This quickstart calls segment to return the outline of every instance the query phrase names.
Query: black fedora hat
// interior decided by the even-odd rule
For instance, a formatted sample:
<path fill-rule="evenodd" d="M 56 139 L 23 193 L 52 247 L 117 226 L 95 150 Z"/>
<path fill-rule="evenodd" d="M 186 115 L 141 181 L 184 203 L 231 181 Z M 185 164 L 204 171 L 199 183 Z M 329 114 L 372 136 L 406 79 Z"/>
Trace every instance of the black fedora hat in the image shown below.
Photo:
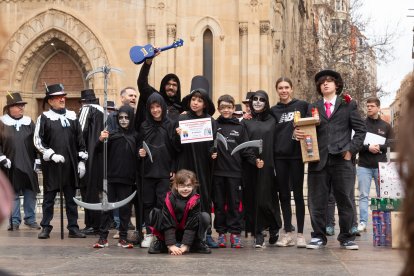
<path fill-rule="evenodd" d="M 193 94 L 197 92 L 201 94 L 202 97 L 205 102 L 206 108 L 207 113 L 211 116 L 213 116 L 215 112 L 215 106 L 209 96 L 209 83 L 207 79 L 203 76 L 195 76 L 192 78 L 191 87 L 191 92 L 182 99 L 182 106 L 183 106 L 185 110 L 189 111 L 190 109 L 190 101 Z"/>
<path fill-rule="evenodd" d="M 96 101 L 97 99 L 96 97 L 93 89 L 86 89 L 81 91 L 81 97 L 80 101 L 82 102 L 83 101 Z"/>
<path fill-rule="evenodd" d="M 8 95 L 6 95 L 7 102 L 4 108 L 7 108 L 12 106 L 17 105 L 27 104 L 27 102 L 23 101 L 23 100 L 19 92 L 15 92 L 11 93 L 8 93 Z"/>
<path fill-rule="evenodd" d="M 254 92 L 250 91 L 251 92 L 247 92 L 246 97 L 243 101 L 242 99 L 242 103 L 246 104 L 249 103 L 251 97 L 253 96 Z"/>
<path fill-rule="evenodd" d="M 243 115 L 243 112 L 241 104 L 237 104 L 236 103 L 235 108 L 234 114 L 239 115 Z"/>
<path fill-rule="evenodd" d="M 324 76 L 330 76 L 334 78 L 335 78 L 338 83 L 337 94 L 341 93 L 341 92 L 343 88 L 343 80 L 340 74 L 340 73 L 337 72 L 331 69 L 324 69 L 326 70 L 322 70 L 315 75 L 315 83 L 317 83 L 320 78 Z M 319 90 L 318 91 L 319 93 Z"/>
<path fill-rule="evenodd" d="M 46 98 L 48 99 L 54 96 L 64 95 L 68 95 L 67 94 L 64 90 L 64 88 L 63 84 L 51 84 L 53 85 L 46 86 L 45 92 L 46 94 Z"/>

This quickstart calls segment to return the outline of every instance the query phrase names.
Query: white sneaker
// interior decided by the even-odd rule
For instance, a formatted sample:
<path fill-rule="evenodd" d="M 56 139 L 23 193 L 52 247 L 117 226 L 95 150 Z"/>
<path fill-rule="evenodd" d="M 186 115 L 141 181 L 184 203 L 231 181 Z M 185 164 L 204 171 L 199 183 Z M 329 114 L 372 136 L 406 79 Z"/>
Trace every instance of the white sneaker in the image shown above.
<path fill-rule="evenodd" d="M 144 238 L 141 243 L 141 247 L 144 248 L 149 248 L 154 238 L 153 234 L 146 234 L 145 233 Z"/>
<path fill-rule="evenodd" d="M 306 241 L 303 235 L 303 234 L 298 233 L 297 236 L 296 240 L 296 244 L 297 248 L 306 248 Z"/>
<path fill-rule="evenodd" d="M 284 247 L 293 246 L 295 245 L 295 241 L 293 239 L 291 232 L 289 232 L 284 235 L 283 235 L 281 240 L 279 240 L 276 244 L 276 246 L 280 247 Z"/>
<path fill-rule="evenodd" d="M 113 239 L 119 239 L 119 231 L 118 231 L 113 235 Z"/>
<path fill-rule="evenodd" d="M 360 232 L 364 232 L 368 231 L 366 229 L 366 223 L 364 222 L 360 222 L 358 226 L 358 231 Z"/>

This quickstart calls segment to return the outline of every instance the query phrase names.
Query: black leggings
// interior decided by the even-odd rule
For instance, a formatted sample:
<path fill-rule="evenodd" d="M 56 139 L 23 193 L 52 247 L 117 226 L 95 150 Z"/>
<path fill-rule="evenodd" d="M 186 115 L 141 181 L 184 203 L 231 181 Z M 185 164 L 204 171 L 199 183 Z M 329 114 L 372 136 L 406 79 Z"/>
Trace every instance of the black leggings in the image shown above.
<path fill-rule="evenodd" d="M 291 189 L 294 195 L 298 233 L 303 233 L 304 226 L 305 208 L 303 192 L 304 170 L 304 166 L 302 160 L 298 159 L 275 159 L 275 166 L 278 189 L 284 223 L 284 228 L 286 232 L 292 232 L 292 222 L 291 199 Z"/>

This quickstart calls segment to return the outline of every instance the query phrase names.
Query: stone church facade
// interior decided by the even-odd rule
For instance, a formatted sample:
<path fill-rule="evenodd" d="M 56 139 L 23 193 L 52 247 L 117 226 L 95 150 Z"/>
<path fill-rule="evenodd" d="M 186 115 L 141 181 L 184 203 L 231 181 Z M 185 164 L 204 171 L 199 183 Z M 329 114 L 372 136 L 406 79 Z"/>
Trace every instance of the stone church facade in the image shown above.
<path fill-rule="evenodd" d="M 226 93 L 235 97 L 236 102 L 240 102 L 248 91 L 264 90 L 269 93 L 272 105 L 277 101 L 274 83 L 281 76 L 291 77 L 295 85 L 306 80 L 305 58 L 303 54 L 303 36 L 312 29 L 312 0 L 240 0 L 236 1 L 208 0 L 98 0 L 0 0 L 0 19 L 7 36 L 0 41 L 0 106 L 5 105 L 6 91 L 20 91 L 28 104 L 26 114 L 34 118 L 41 112 L 45 84 L 63 83 L 68 94 L 68 105 L 75 110 L 79 107 L 80 91 L 86 88 L 94 88 L 102 103 L 104 82 L 102 74 L 98 74 L 89 80 L 85 80 L 86 73 L 100 66 L 107 65 L 122 69 L 122 74 L 109 74 L 108 99 L 115 100 L 119 105 L 119 91 L 126 86 L 135 87 L 140 65 L 136 65 L 129 59 L 129 51 L 132 46 L 150 44 L 159 47 L 169 45 L 179 38 L 184 39 L 184 46 L 163 52 L 153 62 L 149 82 L 158 89 L 160 81 L 165 74 L 172 72 L 180 76 L 183 96 L 189 93 L 192 76 L 204 75 L 210 80 L 212 97 L 215 103 L 219 96 Z"/>

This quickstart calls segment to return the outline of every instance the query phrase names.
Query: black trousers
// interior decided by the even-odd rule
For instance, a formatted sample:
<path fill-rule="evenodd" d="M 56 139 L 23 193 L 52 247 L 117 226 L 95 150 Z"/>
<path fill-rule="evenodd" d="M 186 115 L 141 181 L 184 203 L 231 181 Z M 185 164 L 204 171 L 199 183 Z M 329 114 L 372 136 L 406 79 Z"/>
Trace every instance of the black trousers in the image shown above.
<path fill-rule="evenodd" d="M 285 232 L 292 232 L 292 221 L 291 198 L 291 191 L 293 191 L 295 204 L 297 227 L 298 233 L 303 233 L 305 213 L 305 208 L 303 192 L 304 170 L 304 166 L 301 159 L 275 159 L 276 180 L 277 182 L 283 218 Z"/>
<path fill-rule="evenodd" d="M 213 199 L 215 216 L 214 223 L 214 227 L 218 233 L 223 234 L 228 232 L 234 234 L 241 234 L 243 213 L 241 202 L 242 196 L 241 179 L 238 178 L 218 176 L 214 176 L 213 181 L 213 188 L 212 186 L 213 193 L 212 197 Z"/>
<path fill-rule="evenodd" d="M 170 179 L 155 179 L 145 178 L 144 181 L 142 197 L 143 202 L 144 220 L 147 229 L 146 230 L 148 234 L 151 233 L 150 227 L 150 220 L 149 215 L 153 208 L 162 209 L 165 198 L 167 193 L 170 189 Z"/>
<path fill-rule="evenodd" d="M 130 185 L 118 183 L 108 183 L 108 201 L 112 203 L 123 200 L 129 196 L 133 193 L 135 189 L 135 185 Z M 120 207 L 119 210 L 120 223 L 119 230 L 120 239 L 126 240 L 127 236 L 128 227 L 131 216 L 131 201 L 126 204 Z M 99 231 L 100 231 L 100 239 L 107 239 L 109 233 L 109 229 L 112 221 L 113 214 L 112 210 L 101 213 L 101 223 Z"/>
<path fill-rule="evenodd" d="M 65 206 L 66 214 L 68 222 L 67 229 L 71 231 L 74 230 L 79 229 L 78 222 L 77 224 L 78 214 L 77 205 L 72 198 L 76 196 L 76 190 L 74 186 L 68 185 L 63 185 L 63 193 L 65 200 Z M 43 205 L 42 203 L 43 216 L 42 220 L 40 224 L 43 228 L 47 228 L 52 229 L 53 227 L 50 223 L 53 218 L 54 212 L 55 199 L 57 194 L 60 190 L 55 190 L 51 191 L 44 191 Z"/>
<path fill-rule="evenodd" d="M 321 238 L 326 244 L 326 217 L 328 200 L 331 184 L 338 208 L 340 232 L 337 238 L 339 242 L 354 240 L 355 236 L 349 232 L 353 224 L 354 212 L 351 196 L 354 186 L 355 178 L 352 161 L 348 161 L 343 159 L 342 155 L 329 155 L 326 166 L 320 171 L 310 171 L 308 175 L 308 198 L 309 202 L 308 206 L 311 218 L 311 222 L 313 230 L 311 234 L 312 238 Z"/>

